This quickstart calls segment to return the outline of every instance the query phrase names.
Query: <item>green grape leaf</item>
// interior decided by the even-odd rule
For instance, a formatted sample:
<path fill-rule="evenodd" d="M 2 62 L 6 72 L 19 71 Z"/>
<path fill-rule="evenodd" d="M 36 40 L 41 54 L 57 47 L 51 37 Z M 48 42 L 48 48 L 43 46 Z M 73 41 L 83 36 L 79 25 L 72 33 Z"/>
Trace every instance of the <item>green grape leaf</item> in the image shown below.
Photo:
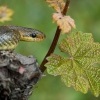
<path fill-rule="evenodd" d="M 73 33 L 69 35 L 68 35 L 66 39 L 62 40 L 60 44 L 59 45 L 60 50 L 65 53 L 66 58 L 56 54 L 50 54 L 52 55 L 47 58 L 48 61 L 45 66 L 47 67 L 47 72 L 52 75 L 56 76 L 59 75 L 61 76 L 61 80 L 67 85 L 65 86 L 71 87 L 71 86 L 77 91 L 81 91 L 79 92 L 87 93 L 89 89 L 96 97 L 99 96 L 100 92 L 100 44 L 95 42 L 94 41 L 91 33 L 87 33 L 78 32 L 74 33 Z"/>

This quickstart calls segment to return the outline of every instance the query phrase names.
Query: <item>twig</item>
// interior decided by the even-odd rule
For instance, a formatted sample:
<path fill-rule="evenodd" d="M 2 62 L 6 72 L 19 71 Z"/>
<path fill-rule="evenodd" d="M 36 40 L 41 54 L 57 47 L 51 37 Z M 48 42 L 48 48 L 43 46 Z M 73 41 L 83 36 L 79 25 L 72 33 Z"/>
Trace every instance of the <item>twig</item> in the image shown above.
<path fill-rule="evenodd" d="M 56 30 L 56 32 L 54 38 L 50 47 L 47 53 L 42 62 L 40 66 L 40 69 L 43 73 L 46 69 L 46 67 L 44 66 L 47 62 L 46 58 L 49 56 L 50 56 L 50 54 L 54 52 L 56 46 L 60 35 L 61 29 L 59 29 L 59 25 Z M 66 3 L 63 11 L 62 14 L 65 15 L 68 9 L 68 8 L 70 1 L 71 0 L 66 0 Z"/>

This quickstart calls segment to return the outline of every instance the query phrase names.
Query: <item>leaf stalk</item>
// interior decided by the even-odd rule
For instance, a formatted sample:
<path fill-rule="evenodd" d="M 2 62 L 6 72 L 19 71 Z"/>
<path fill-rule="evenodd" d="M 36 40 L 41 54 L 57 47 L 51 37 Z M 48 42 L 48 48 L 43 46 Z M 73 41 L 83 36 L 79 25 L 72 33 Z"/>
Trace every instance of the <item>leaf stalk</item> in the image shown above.
<path fill-rule="evenodd" d="M 41 64 L 40 67 L 41 72 L 44 72 L 46 69 L 46 67 L 44 66 L 47 62 L 46 58 L 49 56 L 51 56 L 49 55 L 53 53 L 55 49 L 60 36 L 61 30 L 59 27 L 59 25 L 56 30 L 55 35 L 52 42 L 50 47 L 48 51 Z M 67 10 L 68 12 L 68 8 L 70 1 L 71 0 L 66 0 L 66 3 L 62 13 L 64 15 L 66 15 Z"/>

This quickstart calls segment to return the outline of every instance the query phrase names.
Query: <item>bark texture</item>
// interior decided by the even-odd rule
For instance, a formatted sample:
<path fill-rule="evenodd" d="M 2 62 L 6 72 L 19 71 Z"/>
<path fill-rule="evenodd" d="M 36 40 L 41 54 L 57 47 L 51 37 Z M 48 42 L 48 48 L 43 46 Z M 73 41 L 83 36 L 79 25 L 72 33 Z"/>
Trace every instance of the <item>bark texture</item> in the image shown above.
<path fill-rule="evenodd" d="M 28 100 L 29 95 L 31 94 L 34 87 L 40 78 L 42 74 L 40 70 L 39 71 L 39 66 L 37 62 L 36 58 L 35 58 L 32 56 L 27 57 L 20 54 L 14 53 L 14 52 L 0 51 L 0 100 Z"/>

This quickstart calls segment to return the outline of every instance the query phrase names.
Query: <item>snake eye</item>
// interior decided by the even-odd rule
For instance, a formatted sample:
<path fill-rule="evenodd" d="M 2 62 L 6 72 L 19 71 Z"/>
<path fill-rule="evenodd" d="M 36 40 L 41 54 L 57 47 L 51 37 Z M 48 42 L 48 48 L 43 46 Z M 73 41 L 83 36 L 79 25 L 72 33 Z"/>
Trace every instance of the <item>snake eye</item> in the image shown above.
<path fill-rule="evenodd" d="M 36 36 L 36 35 L 37 34 L 33 33 L 29 35 L 33 38 L 37 37 Z"/>

